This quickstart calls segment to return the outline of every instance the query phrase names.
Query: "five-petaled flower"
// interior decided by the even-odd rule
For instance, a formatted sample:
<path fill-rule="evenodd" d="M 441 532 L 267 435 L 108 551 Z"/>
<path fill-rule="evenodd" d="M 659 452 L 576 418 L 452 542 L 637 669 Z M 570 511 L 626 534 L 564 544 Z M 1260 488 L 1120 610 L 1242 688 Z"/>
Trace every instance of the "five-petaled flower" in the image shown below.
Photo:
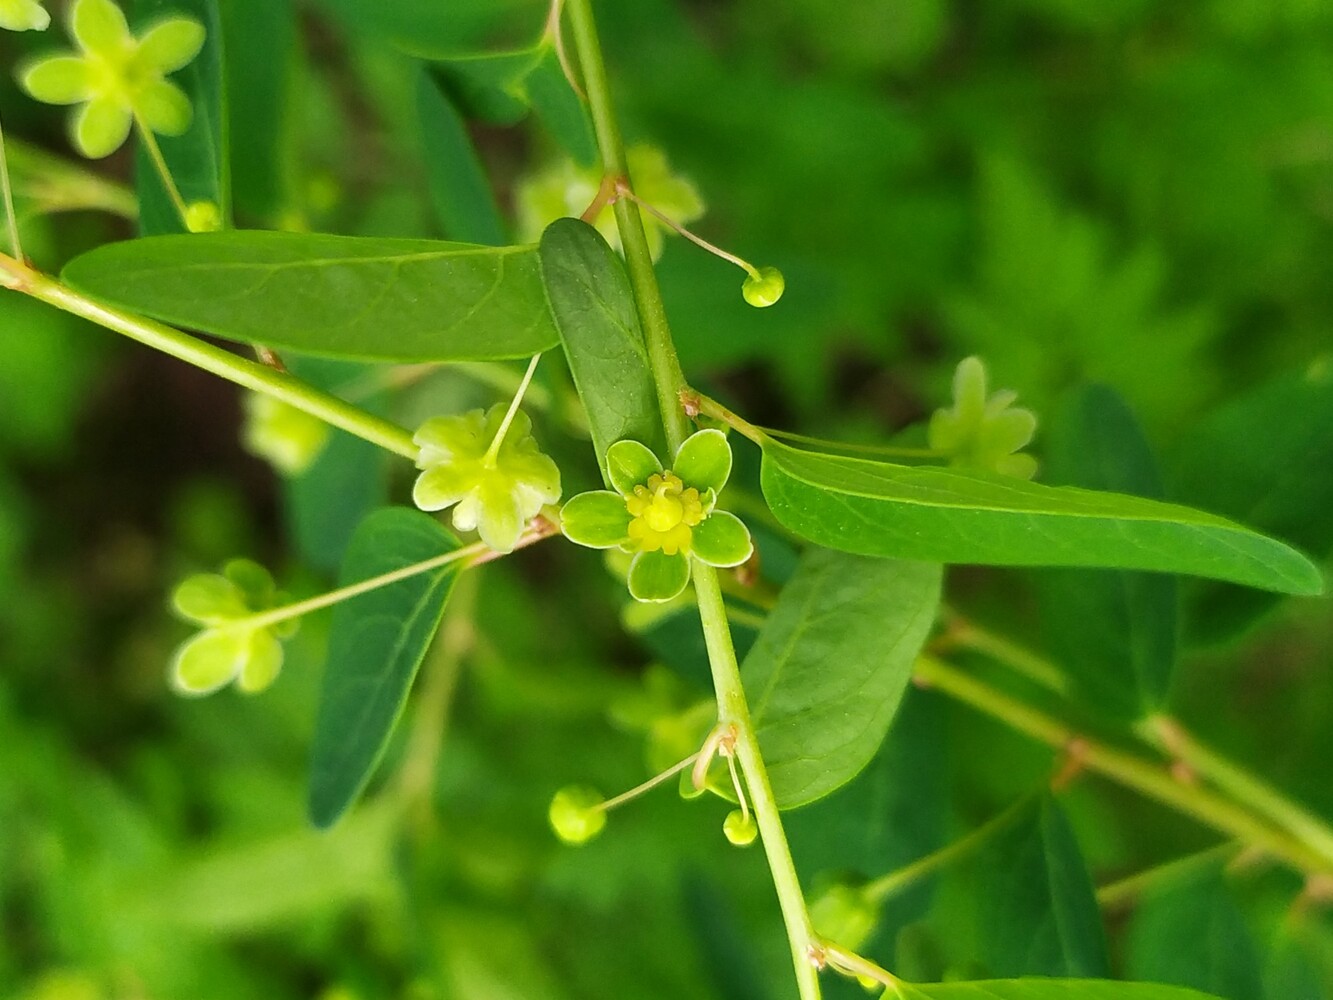
<path fill-rule="evenodd" d="M 682 592 L 690 580 L 690 555 L 713 567 L 738 566 L 749 558 L 754 548 L 747 528 L 734 514 L 715 509 L 717 495 L 731 474 L 732 452 L 724 434 L 715 429 L 697 431 L 680 446 L 668 471 L 648 447 L 634 440 L 617 441 L 606 451 L 607 473 L 616 491 L 592 491 L 570 498 L 561 511 L 562 531 L 570 540 L 585 546 L 602 549 L 618 548 L 634 554 L 627 577 L 630 593 L 638 601 L 659 602 L 671 600 Z"/>
<path fill-rule="evenodd" d="M 50 15 L 38 0 L 0 0 L 0 28 L 16 31 L 33 30 L 45 30 L 50 24 Z"/>
<path fill-rule="evenodd" d="M 187 578 L 173 591 L 172 607 L 183 618 L 204 626 L 204 630 L 184 643 L 173 658 L 170 670 L 171 683 L 179 693 L 198 696 L 211 693 L 234 681 L 244 693 L 258 693 L 274 682 L 281 668 L 284 653 L 279 639 L 292 635 L 298 622 L 293 618 L 279 625 L 249 624 L 256 616 L 284 602 L 285 596 L 276 590 L 272 577 L 261 565 L 240 558 L 226 563 L 221 574 L 200 574 Z"/>
<path fill-rule="evenodd" d="M 531 420 L 521 411 L 516 411 L 497 446 L 508 407 L 498 403 L 485 413 L 479 409 L 464 414 L 430 419 L 418 429 L 413 439 L 420 448 L 417 466 L 424 470 L 415 482 L 413 502 L 422 510 L 435 511 L 454 506 L 452 524 L 460 531 L 477 530 L 483 542 L 498 552 L 512 552 L 528 522 L 546 505 L 558 502 L 561 493 L 560 472 L 550 457 L 541 452 L 531 433 Z"/>
<path fill-rule="evenodd" d="M 1031 479 L 1038 465 L 1033 457 L 1019 452 L 1032 440 L 1037 424 L 1036 416 L 1028 409 L 1012 406 L 1018 395 L 1009 389 L 988 395 L 986 367 L 978 357 L 971 356 L 962 360 L 957 367 L 953 381 L 954 403 L 953 408 L 936 410 L 929 423 L 928 440 L 930 448 L 949 456 L 951 465 L 990 471 L 1017 478 Z"/>
<path fill-rule="evenodd" d="M 205 39 L 204 27 L 191 18 L 176 16 L 161 20 L 136 40 L 121 10 L 112 0 L 75 0 L 70 17 L 70 30 L 80 53 L 50 56 L 29 64 L 20 74 L 20 82 L 35 99 L 52 104 L 83 104 L 72 123 L 73 142 L 83 155 L 95 159 L 109 155 L 124 143 L 136 118 L 142 127 L 165 135 L 182 135 L 189 127 L 193 113 L 187 94 L 164 77 L 188 64 L 200 51 Z"/>

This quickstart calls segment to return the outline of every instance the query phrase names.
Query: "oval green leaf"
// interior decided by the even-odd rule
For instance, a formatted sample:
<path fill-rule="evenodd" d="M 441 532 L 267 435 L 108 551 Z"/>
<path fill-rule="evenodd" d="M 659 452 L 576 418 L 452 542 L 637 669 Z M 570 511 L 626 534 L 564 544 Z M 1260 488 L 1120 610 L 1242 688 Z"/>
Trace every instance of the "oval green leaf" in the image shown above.
<path fill-rule="evenodd" d="M 612 443 L 628 438 L 642 443 L 658 456 L 666 453 L 655 389 L 633 295 L 622 262 L 594 228 L 576 219 L 560 219 L 546 229 L 540 243 L 541 271 L 550 307 L 578 391 L 587 412 L 594 445 L 605 476 L 605 456 Z"/>
<path fill-rule="evenodd" d="M 457 575 L 457 566 L 451 563 L 351 598 L 337 606 L 331 627 L 328 660 L 320 694 L 312 752 L 309 791 L 309 814 L 316 827 L 332 825 L 362 792 L 382 755 L 404 706 L 416 672 L 434 636 Z M 430 516 L 405 508 L 386 508 L 368 515 L 353 536 L 339 575 L 342 587 L 417 563 L 458 548 L 460 543 Z"/>
<path fill-rule="evenodd" d="M 799 450 L 771 439 L 765 442 L 761 479 L 763 492 L 775 516 L 789 529 L 821 545 L 867 555 L 945 562 L 1002 565 L 1095 566 L 1195 574 L 1285 593 L 1311 595 L 1323 592 L 1321 573 L 1304 555 L 1284 544 L 1215 515 L 1143 498 L 1064 487 L 1051 487 L 996 475 L 936 467 L 906 466 Z"/>
<path fill-rule="evenodd" d="M 1067 669 L 1079 700 L 1097 712 L 1123 719 L 1136 719 L 1160 707 L 1166 700 L 1177 652 L 1177 580 L 1171 575 L 1119 570 L 1048 569 L 1035 575 L 1043 629 L 1051 654 Z M 1043 466 L 1047 479 L 1054 484 L 1120 492 L 1157 499 L 1164 495 L 1150 446 L 1129 405 L 1111 388 L 1092 384 L 1069 397 L 1050 420 Z"/>
<path fill-rule="evenodd" d="M 1194 990 L 1154 983 L 1124 982 L 1095 979 L 1051 979 L 1035 977 L 1020 979 L 956 982 L 923 985 L 903 984 L 887 994 L 897 1000 L 1218 1000 L 1218 998 Z"/>
<path fill-rule="evenodd" d="M 937 564 L 873 559 L 813 548 L 804 555 L 796 573 L 783 590 L 757 642 L 743 662 L 742 675 L 762 751 L 779 808 L 792 808 L 818 800 L 854 778 L 872 759 L 882 743 L 911 676 L 912 667 L 933 623 L 940 598 L 942 567 Z"/>
<path fill-rule="evenodd" d="M 385 361 L 490 360 L 531 356 L 556 345 L 558 338 L 547 308 L 534 246 L 487 247 L 434 241 L 252 231 L 161 236 L 104 245 L 69 262 L 62 275 L 70 285 L 107 303 L 226 339 L 343 358 Z"/>

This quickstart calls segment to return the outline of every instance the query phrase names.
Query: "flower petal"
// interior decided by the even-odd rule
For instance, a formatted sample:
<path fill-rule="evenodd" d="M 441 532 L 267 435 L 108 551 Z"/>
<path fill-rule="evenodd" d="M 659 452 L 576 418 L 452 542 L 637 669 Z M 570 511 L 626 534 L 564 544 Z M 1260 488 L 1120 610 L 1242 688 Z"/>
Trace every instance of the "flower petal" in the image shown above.
<path fill-rule="evenodd" d="M 169 136 L 181 135 L 187 131 L 193 118 L 192 106 L 186 93 L 173 83 L 159 79 L 140 89 L 133 98 L 134 109 L 153 132 Z"/>
<path fill-rule="evenodd" d="M 731 567 L 744 563 L 753 554 L 753 543 L 748 529 L 739 518 L 727 511 L 716 511 L 693 529 L 692 540 L 692 553 L 702 561 L 716 567 Z"/>
<path fill-rule="evenodd" d="M 71 31 L 79 45 L 86 52 L 111 52 L 118 55 L 120 50 L 134 43 L 122 9 L 110 0 L 75 0 L 71 15 Z"/>
<path fill-rule="evenodd" d="M 135 57 L 136 67 L 153 70 L 161 74 L 171 73 L 185 66 L 197 56 L 205 42 L 206 32 L 202 25 L 191 18 L 176 16 L 160 22 L 148 30 L 139 41 Z"/>
<path fill-rule="evenodd" d="M 16 31 L 33 30 L 44 31 L 50 25 L 50 15 L 37 0 L 0 0 L 0 28 Z"/>
<path fill-rule="evenodd" d="M 88 100 L 93 95 L 92 74 L 88 63 L 83 56 L 53 56 L 30 63 L 20 72 L 19 83 L 36 100 L 50 104 L 71 104 Z"/>
<path fill-rule="evenodd" d="M 273 577 L 265 567 L 250 559 L 239 558 L 230 560 L 223 566 L 223 576 L 238 588 L 250 608 L 261 609 L 270 607 L 274 600 L 277 588 Z"/>
<path fill-rule="evenodd" d="M 442 464 L 427 469 L 418 476 L 413 491 L 413 502 L 420 510 L 431 511 L 442 510 L 460 501 L 476 484 L 475 477 L 468 471 L 454 465 Z"/>
<path fill-rule="evenodd" d="M 630 517 L 623 497 L 610 491 L 593 491 L 577 495 L 565 503 L 561 511 L 561 528 L 566 537 L 577 544 L 598 549 L 612 548 L 627 542 Z"/>
<path fill-rule="evenodd" d="M 172 662 L 170 673 L 172 685 L 179 693 L 197 696 L 211 693 L 231 682 L 245 667 L 251 652 L 251 631 L 241 630 L 208 630 L 197 635 L 181 646 Z"/>
<path fill-rule="evenodd" d="M 524 521 L 519 506 L 518 500 L 503 478 L 494 477 L 481 482 L 478 491 L 478 504 L 477 529 L 483 542 L 497 552 L 507 553 L 513 550 L 524 529 Z"/>
<path fill-rule="evenodd" d="M 102 98 L 96 98 L 80 109 L 73 121 L 73 142 L 82 154 L 91 159 L 99 159 L 109 155 L 121 147 L 128 137 L 131 125 L 131 112 L 118 102 Z"/>
<path fill-rule="evenodd" d="M 283 663 L 283 647 L 276 637 L 267 629 L 256 629 L 249 637 L 249 655 L 237 678 L 237 687 L 246 694 L 255 694 L 267 689 L 276 679 Z"/>
<path fill-rule="evenodd" d="M 658 551 L 637 553 L 631 563 L 627 580 L 630 593 L 636 600 L 644 602 L 664 602 L 676 598 L 685 588 L 690 578 L 690 565 L 688 557 L 679 552 L 669 556 Z"/>
<path fill-rule="evenodd" d="M 418 468 L 425 468 L 439 463 L 462 458 L 480 458 L 488 447 L 489 439 L 482 440 L 486 417 L 484 411 L 477 409 L 463 414 L 430 418 L 421 425 L 414 434 L 413 440 L 421 449 L 417 462 Z"/>
<path fill-rule="evenodd" d="M 630 439 L 614 442 L 608 449 L 606 456 L 607 472 L 613 486 L 623 495 L 631 494 L 635 486 L 645 483 L 651 475 L 662 471 L 662 465 L 652 451 L 640 442 Z"/>
<path fill-rule="evenodd" d="M 704 493 L 708 490 L 720 491 L 729 477 L 732 466 L 732 452 L 726 436 L 722 431 L 710 428 L 697 431 L 682 443 L 675 456 L 672 470 L 687 487 L 693 487 Z"/>
<path fill-rule="evenodd" d="M 502 450 L 501 466 L 508 475 L 527 489 L 541 496 L 543 503 L 556 503 L 561 495 L 561 480 L 559 468 L 551 458 L 534 448 L 506 457 Z"/>
<path fill-rule="evenodd" d="M 171 602 L 175 611 L 186 619 L 207 625 L 213 625 L 245 616 L 250 613 L 241 592 L 232 581 L 218 574 L 199 574 L 189 577 L 177 586 L 172 595 Z"/>

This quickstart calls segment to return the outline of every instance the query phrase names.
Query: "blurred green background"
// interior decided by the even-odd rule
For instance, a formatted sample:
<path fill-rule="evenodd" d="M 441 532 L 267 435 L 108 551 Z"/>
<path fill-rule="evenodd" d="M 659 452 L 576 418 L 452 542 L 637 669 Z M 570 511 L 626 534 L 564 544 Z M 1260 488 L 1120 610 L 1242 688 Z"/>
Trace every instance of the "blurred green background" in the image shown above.
<path fill-rule="evenodd" d="M 643 706 L 645 665 L 670 660 L 674 706 L 706 694 L 689 620 L 621 630 L 622 591 L 593 555 L 555 544 L 485 569 L 448 613 L 466 633 L 449 723 L 422 697 L 373 795 L 330 835 L 306 829 L 304 779 L 325 622 L 308 620 L 271 692 L 183 702 L 165 687 L 165 663 L 187 630 L 165 611 L 172 583 L 238 554 L 263 560 L 294 593 L 321 590 L 358 515 L 377 503 L 406 498 L 407 471 L 340 437 L 306 476 L 285 482 L 240 446 L 241 407 L 233 387 L 37 305 L 6 295 L 0 303 L 0 995 L 45 1000 L 712 997 L 774 999 L 790 995 L 788 959 L 761 854 L 730 849 L 717 833 L 726 806 L 660 793 L 617 814 L 603 838 L 578 852 L 555 844 L 544 814 L 553 790 L 574 781 L 617 791 L 645 777 L 643 734 L 624 724 Z M 661 278 L 687 375 L 760 422 L 851 440 L 881 440 L 944 404 L 956 360 L 978 352 L 1000 385 L 1047 418 L 1065 391 L 1089 380 L 1114 385 L 1144 422 L 1172 495 L 1251 519 L 1326 560 L 1333 536 L 1333 6 L 1322 0 L 617 0 L 596 5 L 627 137 L 655 143 L 704 196 L 703 235 L 787 275 L 787 297 L 761 312 L 740 300 L 740 273 L 676 240 L 661 259 Z M 531 41 L 545 7 L 525 0 L 224 0 L 238 223 L 397 236 L 442 236 L 415 98 L 421 59 Z M 1327 816 L 1333 813 L 1333 619 L 1327 599 L 1245 610 L 1194 592 L 1193 645 L 1178 674 L 1172 707 L 1200 733 Z M 801 871 L 882 874 L 988 818 L 1049 771 L 1050 755 L 932 694 L 915 694 L 872 770 L 842 794 L 791 817 Z M 1292 910 L 1296 879 L 1267 871 L 1226 886 L 1221 931 L 1111 914 L 1113 957 L 1120 972 L 1168 977 L 1153 944 L 1223 935 L 1199 985 L 1235 999 L 1333 996 L 1333 930 L 1321 897 Z M 62 110 L 32 104 L 4 73 L 0 88 L 30 256 L 52 271 L 80 250 L 134 232 L 124 213 L 133 158 L 123 153 L 58 186 L 81 210 L 56 214 L 44 150 L 69 161 Z M 1091 779 L 1063 796 L 1098 883 L 1217 842 L 1212 832 Z M 889 912 L 871 954 L 908 975 L 984 974 L 963 917 L 971 876 L 961 873 Z M 1004 633 L 1041 644 L 1032 573 L 953 570 L 950 600 Z M 538 124 L 471 127 L 501 205 L 557 152 Z M 441 373 L 374 400 L 406 423 L 500 398 L 477 372 Z M 1210 487 L 1212 467 L 1276 453 L 1291 484 L 1286 510 L 1230 510 L 1245 500 Z M 570 494 L 596 477 L 589 449 L 556 418 L 569 386 L 553 376 L 537 434 L 561 462 Z M 298 373 L 337 389 L 366 384 L 361 368 L 295 359 Z M 53 47 L 54 38 L 3 35 L 0 65 Z M 426 762 L 425 782 L 396 778 L 401 760 Z"/>

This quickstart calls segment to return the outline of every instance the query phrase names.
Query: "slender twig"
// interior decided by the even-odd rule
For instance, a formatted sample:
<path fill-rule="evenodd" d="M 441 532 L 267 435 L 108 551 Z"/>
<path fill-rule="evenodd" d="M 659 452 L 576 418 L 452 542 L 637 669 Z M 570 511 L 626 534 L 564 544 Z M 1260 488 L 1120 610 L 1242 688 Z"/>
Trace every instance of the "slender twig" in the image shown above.
<path fill-rule="evenodd" d="M 1198 870 L 1229 861 L 1242 851 L 1243 845 L 1237 842 L 1231 841 L 1161 864 L 1101 887 L 1096 892 L 1098 902 L 1104 909 L 1117 909 L 1128 905 L 1156 887 L 1173 882 Z"/>
<path fill-rule="evenodd" d="M 693 766 L 700 757 L 700 753 L 696 752 L 678 762 L 667 769 L 657 774 L 631 789 L 596 805 L 592 809 L 605 812 L 616 808 L 621 805 L 638 797 L 674 777 L 684 770 Z"/>
<path fill-rule="evenodd" d="M 483 465 L 489 468 L 494 468 L 508 431 L 517 413 L 533 377 L 541 357 L 540 353 L 533 356 L 504 416 L 483 458 Z"/>
<path fill-rule="evenodd" d="M 981 627 L 951 609 L 944 609 L 945 630 L 940 639 L 944 648 L 961 647 L 984 655 L 1044 688 L 1061 695 L 1067 694 L 1069 690 L 1068 678 L 1060 668 L 1045 658 Z"/>
<path fill-rule="evenodd" d="M 564 0 L 552 0 L 548 14 L 544 36 L 550 39 L 563 74 L 571 88 L 580 99 L 586 101 L 587 95 L 578 80 L 568 56 L 563 37 L 562 20 Z"/>
<path fill-rule="evenodd" d="M 731 253 L 704 239 L 671 218 L 650 203 L 638 197 L 629 186 L 627 181 L 620 179 L 616 184 L 616 196 L 628 198 L 664 225 L 708 252 L 740 268 L 757 280 L 761 278 L 759 270 L 743 258 Z"/>
<path fill-rule="evenodd" d="M 153 131 L 137 113 L 134 120 L 140 140 L 161 181 L 169 199 L 179 215 L 182 227 L 188 229 L 188 208 L 172 176 Z"/>
<path fill-rule="evenodd" d="M 11 252 L 16 259 L 21 261 L 25 259 L 22 250 L 15 207 L 5 139 L 2 126 L 0 126 L 0 198 L 4 203 L 7 230 Z"/>

